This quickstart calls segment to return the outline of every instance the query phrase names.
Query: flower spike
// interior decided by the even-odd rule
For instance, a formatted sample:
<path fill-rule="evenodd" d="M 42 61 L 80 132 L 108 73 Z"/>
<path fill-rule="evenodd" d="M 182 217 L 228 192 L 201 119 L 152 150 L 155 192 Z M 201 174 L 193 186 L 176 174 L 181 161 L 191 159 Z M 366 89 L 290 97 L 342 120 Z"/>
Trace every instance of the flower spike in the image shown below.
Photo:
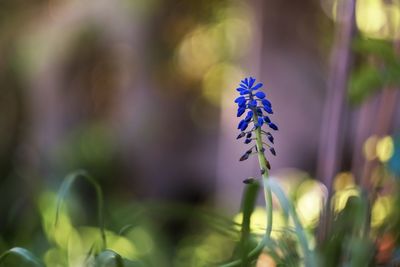
<path fill-rule="evenodd" d="M 242 79 L 237 90 L 240 95 L 234 101 L 238 106 L 237 117 L 240 117 L 246 113 L 245 118 L 240 121 L 237 128 L 241 131 L 237 137 L 237 139 L 245 137 L 244 143 L 249 144 L 252 140 L 256 140 L 255 150 L 264 155 L 265 150 L 263 146 L 268 147 L 272 155 L 276 155 L 275 149 L 271 147 L 274 142 L 274 138 L 272 134 L 261 129 L 265 125 L 273 130 L 278 131 L 278 126 L 274 123 L 273 123 L 268 115 L 273 114 L 272 105 L 266 94 L 260 90 L 264 85 L 261 83 L 257 83 L 255 78 L 251 77 Z M 252 153 L 248 151 L 239 159 L 242 161 L 247 159 Z M 270 163 L 266 160 L 266 165 L 263 169 L 262 175 L 268 170 L 270 169 Z M 244 131 L 250 126 L 251 130 L 246 132 Z M 254 134 L 255 138 L 251 139 Z M 259 134 L 257 136 L 257 130 Z M 263 140 L 264 137 L 267 140 Z"/>

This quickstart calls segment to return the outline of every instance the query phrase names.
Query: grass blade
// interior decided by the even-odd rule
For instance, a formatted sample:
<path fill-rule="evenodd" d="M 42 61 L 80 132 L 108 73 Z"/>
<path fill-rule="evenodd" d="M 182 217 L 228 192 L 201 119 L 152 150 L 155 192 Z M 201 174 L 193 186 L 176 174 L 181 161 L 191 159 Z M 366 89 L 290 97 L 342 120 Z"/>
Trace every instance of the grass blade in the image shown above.
<path fill-rule="evenodd" d="M 251 216 L 254 210 L 256 204 L 258 192 L 260 187 L 258 183 L 253 183 L 246 186 L 242 201 L 242 210 L 243 216 L 241 232 L 240 246 L 242 261 L 242 266 L 247 266 L 249 262 L 248 256 L 250 248 L 249 240 L 250 236 L 250 226 Z"/>
<path fill-rule="evenodd" d="M 29 263 L 33 266 L 38 267 L 44 267 L 44 264 L 32 253 L 28 250 L 24 248 L 19 247 L 15 247 L 1 254 L 0 259 L 0 266 L 3 266 L 3 264 L 8 257 L 14 255 L 17 257 L 22 259 Z"/>
<path fill-rule="evenodd" d="M 277 182 L 272 179 L 263 181 L 270 187 L 272 191 L 278 199 L 285 214 L 289 214 L 293 221 L 295 228 L 295 233 L 298 238 L 301 247 L 302 247 L 305 259 L 305 266 L 317 266 L 315 256 L 313 252 L 310 249 L 306 235 L 303 227 L 299 219 L 296 211 L 292 203 L 289 201 L 284 192 L 278 184 Z"/>

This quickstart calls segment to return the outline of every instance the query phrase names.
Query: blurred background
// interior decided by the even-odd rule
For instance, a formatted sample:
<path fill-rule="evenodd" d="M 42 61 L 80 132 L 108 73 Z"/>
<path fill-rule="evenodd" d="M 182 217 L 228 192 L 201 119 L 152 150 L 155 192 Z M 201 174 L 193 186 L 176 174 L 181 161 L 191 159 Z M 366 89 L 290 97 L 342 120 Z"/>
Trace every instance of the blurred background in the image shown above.
<path fill-rule="evenodd" d="M 303 191 L 298 197 L 298 210 L 314 210 L 313 214 L 304 214 L 304 222 L 316 221 L 323 201 L 341 189 L 346 189 L 346 196 L 358 194 L 355 184 L 372 193 L 378 185 L 383 201 L 377 209 L 376 226 L 383 222 L 393 208 L 392 188 L 400 172 L 400 107 L 398 87 L 400 83 L 400 1 L 364 0 L 352 1 L 330 0 L 248 0 L 203 0 L 195 1 L 173 0 L 86 0 L 2 0 L 0 6 L 0 248 L 34 243 L 31 233 L 39 233 L 45 202 L 51 191 L 55 193 L 67 174 L 80 169 L 88 171 L 101 185 L 109 215 L 126 203 L 176 203 L 212 208 L 230 217 L 239 211 L 244 178 L 260 175 L 256 159 L 238 163 L 247 146 L 236 140 L 238 120 L 235 109 L 236 88 L 241 79 L 249 75 L 264 83 L 266 93 L 274 108 L 273 119 L 280 128 L 275 137 L 277 156 L 271 159 L 271 176 L 281 181 L 289 191 L 301 187 Z M 78 224 L 95 224 L 95 193 L 83 182 L 77 185 Z M 165 223 L 165 232 L 182 232 L 183 222 L 174 219 Z M 110 217 L 105 224 L 114 223 Z"/>

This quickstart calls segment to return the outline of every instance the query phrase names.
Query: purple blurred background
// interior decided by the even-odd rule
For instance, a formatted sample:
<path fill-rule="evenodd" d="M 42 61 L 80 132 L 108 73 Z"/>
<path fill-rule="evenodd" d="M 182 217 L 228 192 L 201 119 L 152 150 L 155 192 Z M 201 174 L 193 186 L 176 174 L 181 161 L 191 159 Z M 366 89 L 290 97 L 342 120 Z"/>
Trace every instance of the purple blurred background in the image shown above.
<path fill-rule="evenodd" d="M 349 106 L 345 94 L 346 70 L 352 62 L 350 44 L 345 34 L 354 34 L 356 28 L 367 34 L 384 39 L 397 38 L 399 33 L 384 30 L 393 26 L 390 19 L 383 23 L 367 1 L 359 1 L 355 11 L 355 21 L 344 1 L 215 0 L 189 1 L 130 0 L 108 1 L 21 0 L 17 1 L 3 1 L 0 5 L 0 47 L 2 54 L 0 61 L 2 92 L 0 99 L 0 174 L 3 203 L 0 207 L 1 214 L 9 209 L 8 204 L 20 198 L 13 193 L 17 188 L 24 192 L 23 198 L 27 198 L 46 187 L 57 187 L 65 175 L 77 169 L 87 169 L 101 184 L 107 196 L 131 199 L 184 201 L 194 203 L 211 203 L 230 212 L 236 211 L 240 202 L 244 179 L 259 173 L 256 161 L 237 162 L 246 146 L 236 141 L 238 119 L 235 115 L 236 86 L 244 76 L 251 75 L 264 83 L 266 92 L 274 107 L 274 119 L 281 129 L 276 135 L 277 157 L 271 159 L 272 176 L 280 177 L 290 169 L 297 169 L 323 182 L 332 180 L 335 172 L 357 168 L 363 142 L 371 133 L 371 118 L 382 101 L 392 100 L 389 123 L 381 135 L 393 133 L 400 120 L 397 91 L 375 95 L 362 108 Z M 350 13 L 338 12 L 341 8 L 347 8 Z M 341 137 L 329 135 L 339 130 Z M 365 19 L 367 12 L 372 12 L 369 21 Z M 332 79 L 338 82 L 332 86 Z"/>

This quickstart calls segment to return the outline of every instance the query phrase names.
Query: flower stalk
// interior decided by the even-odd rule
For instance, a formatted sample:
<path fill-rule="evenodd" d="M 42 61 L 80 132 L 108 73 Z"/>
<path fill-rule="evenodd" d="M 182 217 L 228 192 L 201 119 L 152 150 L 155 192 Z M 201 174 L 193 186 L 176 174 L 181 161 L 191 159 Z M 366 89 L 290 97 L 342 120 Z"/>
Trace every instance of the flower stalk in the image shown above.
<path fill-rule="evenodd" d="M 236 139 L 244 138 L 244 143 L 253 145 L 238 159 L 241 161 L 247 160 L 251 155 L 257 154 L 261 175 L 264 192 L 266 211 L 266 231 L 260 243 L 249 253 L 248 257 L 251 258 L 258 255 L 266 245 L 270 243 L 273 224 L 273 216 L 272 191 L 276 195 L 286 214 L 291 216 L 295 227 L 295 232 L 298 238 L 300 246 L 304 255 L 305 265 L 312 267 L 317 266 L 313 255 L 310 251 L 308 241 L 304 230 L 297 215 L 295 208 L 292 204 L 286 197 L 282 190 L 274 181 L 269 178 L 270 163 L 267 159 L 265 152 L 267 147 L 271 155 L 275 156 L 276 152 L 273 146 L 274 142 L 274 138 L 271 133 L 262 129 L 263 125 L 267 125 L 274 131 L 278 131 L 278 126 L 272 122 L 268 115 L 273 114 L 272 105 L 270 101 L 266 98 L 266 94 L 259 90 L 263 85 L 262 83 L 255 84 L 255 79 L 251 77 L 242 80 L 237 90 L 241 95 L 234 100 L 238 105 L 237 117 L 240 117 L 247 112 L 246 117 L 239 122 L 238 127 L 241 131 Z M 243 263 L 240 259 L 221 266 L 228 267 L 238 266 Z M 250 183 L 254 181 L 254 178 L 244 179 L 244 183 Z M 252 129 L 246 131 L 250 124 Z"/>
<path fill-rule="evenodd" d="M 269 178 L 269 173 L 268 169 L 269 163 L 266 158 L 264 153 L 262 137 L 260 128 L 255 129 L 256 138 L 256 142 L 258 154 L 258 159 L 261 172 L 263 181 L 267 181 Z M 273 218 L 273 217 L 272 194 L 271 189 L 268 184 L 264 182 L 263 185 L 265 201 L 267 217 L 267 221 L 266 230 L 265 234 L 267 238 L 270 238 L 272 230 Z"/>
<path fill-rule="evenodd" d="M 272 105 L 270 101 L 266 98 L 266 94 L 259 90 L 263 85 L 262 83 L 255 83 L 255 79 L 251 77 L 243 79 L 236 91 L 239 91 L 241 96 L 237 97 L 235 101 L 238 105 L 238 109 L 237 116 L 240 117 L 248 110 L 246 117 L 240 121 L 238 127 L 241 131 L 237 138 L 238 139 L 246 136 L 244 143 L 249 144 L 254 140 L 256 144 L 248 150 L 240 159 L 240 161 L 247 160 L 253 153 L 253 148 L 255 148 L 258 159 L 263 182 L 265 202 L 267 214 L 265 238 L 269 239 L 271 236 L 273 220 L 272 191 L 268 184 L 269 174 L 270 164 L 265 155 L 265 147 L 268 148 L 272 155 L 276 155 L 275 149 L 270 144 L 274 143 L 274 138 L 270 132 L 266 132 L 261 128 L 264 124 L 268 125 L 272 130 L 277 131 L 278 129 L 277 125 L 273 123 L 267 114 L 273 114 Z M 245 131 L 251 122 L 255 126 L 249 131 Z M 265 137 L 270 143 L 264 141 L 263 137 Z M 250 179 L 246 179 L 245 182 L 248 183 Z M 255 137 L 252 137 L 254 133 Z"/>

